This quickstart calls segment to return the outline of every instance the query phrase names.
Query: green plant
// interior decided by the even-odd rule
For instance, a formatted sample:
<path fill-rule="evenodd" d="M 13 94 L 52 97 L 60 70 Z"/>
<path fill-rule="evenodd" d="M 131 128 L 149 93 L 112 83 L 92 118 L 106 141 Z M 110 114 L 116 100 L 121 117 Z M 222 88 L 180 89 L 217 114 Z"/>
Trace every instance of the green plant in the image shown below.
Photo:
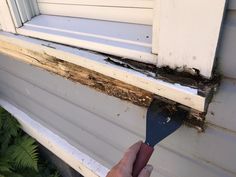
<path fill-rule="evenodd" d="M 39 159 L 39 156 L 36 141 L 27 135 L 21 130 L 20 125 L 13 116 L 6 111 L 0 107 L 0 145 L 1 143 L 0 150 L 0 177 L 59 177 L 57 170 L 49 165 L 47 161 Z"/>

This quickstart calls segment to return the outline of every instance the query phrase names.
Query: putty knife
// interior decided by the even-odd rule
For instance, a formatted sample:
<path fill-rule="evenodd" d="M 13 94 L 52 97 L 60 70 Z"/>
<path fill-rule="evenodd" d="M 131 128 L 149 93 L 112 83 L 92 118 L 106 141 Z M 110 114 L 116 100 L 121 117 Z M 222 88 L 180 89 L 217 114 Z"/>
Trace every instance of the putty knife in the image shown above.
<path fill-rule="evenodd" d="M 154 150 L 154 146 L 169 135 L 173 133 L 176 130 L 182 125 L 183 121 L 187 114 L 187 112 L 178 108 L 165 103 L 162 101 L 155 99 L 154 99 L 150 105 L 147 111 L 146 126 L 146 139 L 145 143 L 142 143 L 142 144 L 136 158 L 136 160 L 134 163 L 132 176 L 137 177 L 141 171 L 147 164 Z"/>

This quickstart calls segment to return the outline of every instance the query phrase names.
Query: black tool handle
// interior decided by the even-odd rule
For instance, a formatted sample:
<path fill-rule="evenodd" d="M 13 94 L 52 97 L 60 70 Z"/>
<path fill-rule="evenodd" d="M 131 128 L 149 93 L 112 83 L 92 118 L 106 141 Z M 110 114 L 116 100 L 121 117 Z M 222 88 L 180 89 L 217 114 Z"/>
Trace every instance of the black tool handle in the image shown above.
<path fill-rule="evenodd" d="M 154 150 L 154 148 L 144 143 L 143 142 L 138 153 L 136 157 L 136 159 L 133 166 L 133 171 L 132 176 L 134 177 L 138 177 L 138 176 L 141 171 L 147 164 Z"/>

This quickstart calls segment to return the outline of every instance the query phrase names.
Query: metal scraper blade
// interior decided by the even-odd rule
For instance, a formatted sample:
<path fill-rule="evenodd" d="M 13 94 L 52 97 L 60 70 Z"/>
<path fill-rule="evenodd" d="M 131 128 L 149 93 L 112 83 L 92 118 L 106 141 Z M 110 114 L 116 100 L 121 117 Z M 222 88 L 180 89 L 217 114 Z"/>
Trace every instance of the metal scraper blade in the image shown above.
<path fill-rule="evenodd" d="M 153 147 L 162 140 L 171 134 L 181 126 L 185 117 L 186 117 L 187 113 L 186 111 L 180 109 L 173 106 L 172 107 L 168 104 L 162 101 L 155 99 L 154 99 L 149 107 L 147 111 L 146 135 L 146 139 L 145 143 L 150 146 Z"/>

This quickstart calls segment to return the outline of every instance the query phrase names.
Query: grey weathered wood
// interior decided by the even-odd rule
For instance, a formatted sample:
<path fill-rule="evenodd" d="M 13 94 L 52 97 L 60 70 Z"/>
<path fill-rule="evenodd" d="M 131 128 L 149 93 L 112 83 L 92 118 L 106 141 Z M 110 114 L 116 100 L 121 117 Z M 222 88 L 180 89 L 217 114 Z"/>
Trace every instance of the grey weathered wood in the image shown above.
<path fill-rule="evenodd" d="M 51 74 L 43 70 L 1 55 L 0 58 L 0 96 L 9 101 L 25 112 L 31 117 L 64 138 L 73 145 L 108 167 L 114 165 L 121 157 L 125 149 L 133 142 L 144 138 L 145 126 L 145 109 L 106 95 L 84 86 L 77 84 L 53 74 Z M 230 132 L 211 124 L 204 134 L 199 134 L 193 129 L 187 127 L 183 127 L 174 134 L 164 141 L 156 149 L 156 151 L 151 161 L 154 165 L 156 170 L 152 176 L 168 177 L 172 176 L 183 177 L 219 177 L 223 176 L 228 177 L 233 177 L 236 173 L 235 169 L 236 157 L 235 151 L 236 147 L 236 133 L 235 129 Z M 233 119 L 229 113 L 227 120 L 232 119 L 232 123 L 236 124 L 236 119 Z M 228 92 L 222 86 L 221 92 Z M 221 101 L 226 103 L 226 99 Z"/>

